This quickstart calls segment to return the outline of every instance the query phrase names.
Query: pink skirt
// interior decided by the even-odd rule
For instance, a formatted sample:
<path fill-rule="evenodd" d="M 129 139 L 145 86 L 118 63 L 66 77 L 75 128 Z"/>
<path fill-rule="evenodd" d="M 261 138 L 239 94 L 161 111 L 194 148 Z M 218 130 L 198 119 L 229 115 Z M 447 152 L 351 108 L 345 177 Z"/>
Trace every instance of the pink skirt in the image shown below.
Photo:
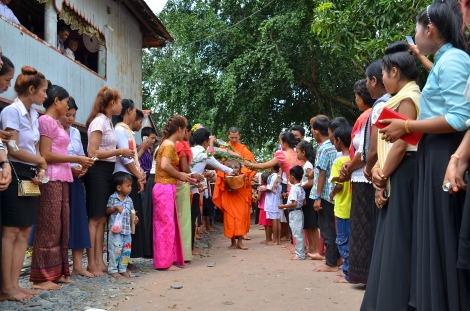
<path fill-rule="evenodd" d="M 152 191 L 153 201 L 153 230 L 154 268 L 159 269 L 166 269 L 173 265 L 184 266 L 184 258 L 176 204 L 175 200 L 176 196 L 176 185 L 172 184 L 160 184 L 156 183 Z"/>
<path fill-rule="evenodd" d="M 259 220 L 258 224 L 260 225 L 267 226 L 272 226 L 272 220 L 266 218 L 266 213 L 264 209 L 260 208 Z"/>

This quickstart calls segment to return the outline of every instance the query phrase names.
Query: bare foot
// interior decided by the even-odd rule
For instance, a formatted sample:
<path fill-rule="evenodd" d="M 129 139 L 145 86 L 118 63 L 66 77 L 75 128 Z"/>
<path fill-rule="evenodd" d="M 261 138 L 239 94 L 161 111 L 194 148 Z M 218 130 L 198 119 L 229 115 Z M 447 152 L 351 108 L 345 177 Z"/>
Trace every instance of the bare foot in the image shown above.
<path fill-rule="evenodd" d="M 194 256 L 201 255 L 200 251 L 195 247 L 192 251 L 192 255 Z"/>
<path fill-rule="evenodd" d="M 313 260 L 323 260 L 326 258 L 318 253 L 309 253 L 311 252 L 307 253 L 307 257 L 308 256 Z"/>
<path fill-rule="evenodd" d="M 336 283 L 349 283 L 343 276 L 342 278 L 334 279 L 333 282 Z"/>
<path fill-rule="evenodd" d="M 99 268 L 102 272 L 107 272 L 108 270 L 108 266 L 103 264 L 104 265 L 100 265 Z"/>
<path fill-rule="evenodd" d="M 199 234 L 195 234 L 195 238 L 198 240 L 200 240 L 202 238 Z"/>
<path fill-rule="evenodd" d="M 233 245 L 229 246 L 229 249 L 236 249 L 237 247 L 237 245 L 235 244 L 231 244 Z"/>
<path fill-rule="evenodd" d="M 117 279 L 122 279 L 122 275 L 116 272 L 116 273 L 109 274 L 111 275 L 111 276 Z"/>
<path fill-rule="evenodd" d="M 244 235 L 243 238 L 243 240 L 251 240 L 251 238 L 246 235 Z"/>
<path fill-rule="evenodd" d="M 71 275 L 73 276 L 78 275 L 84 276 L 89 278 L 93 278 L 94 276 L 95 275 L 83 268 L 73 268 Z"/>
<path fill-rule="evenodd" d="M 126 270 L 126 272 L 120 274 L 123 276 L 127 278 L 130 278 L 131 276 L 131 272 Z"/>
<path fill-rule="evenodd" d="M 280 240 L 283 241 L 290 241 L 290 238 L 286 237 L 281 237 Z"/>
<path fill-rule="evenodd" d="M 174 265 L 173 265 L 168 268 L 164 270 L 171 271 L 178 271 L 182 269 Z"/>
<path fill-rule="evenodd" d="M 295 250 L 294 249 L 290 249 L 289 252 L 291 254 L 296 254 Z"/>
<path fill-rule="evenodd" d="M 296 256 L 292 256 L 288 259 L 293 260 L 303 260 L 301 259 Z"/>
<path fill-rule="evenodd" d="M 314 272 L 337 272 L 338 270 L 338 268 L 336 267 L 332 267 L 326 265 L 326 264 L 324 265 L 323 265 L 319 267 L 313 269 Z"/>
<path fill-rule="evenodd" d="M 37 289 L 48 290 L 46 291 L 55 290 L 59 290 L 63 288 L 63 286 L 57 284 L 51 281 L 45 281 L 47 282 L 33 283 L 32 287 Z"/>
<path fill-rule="evenodd" d="M 87 272 L 88 271 L 96 277 L 101 277 L 105 276 L 105 273 L 99 269 L 95 267 L 92 267 L 88 266 L 87 268 Z"/>
<path fill-rule="evenodd" d="M 70 277 L 61 276 L 61 277 L 53 282 L 58 283 L 75 283 L 74 281 L 70 279 Z"/>
<path fill-rule="evenodd" d="M 268 243 L 267 240 L 264 240 L 259 243 L 261 244 L 267 244 Z"/>
<path fill-rule="evenodd" d="M 336 275 L 340 277 L 344 277 L 344 273 L 341 271 L 336 274 Z"/>
<path fill-rule="evenodd" d="M 270 241 L 265 244 L 271 246 L 274 245 L 279 245 L 279 242 L 275 241 Z"/>
<path fill-rule="evenodd" d="M 248 250 L 248 246 L 247 248 L 244 244 L 243 246 L 243 243 L 239 242 L 238 244 L 237 242 L 236 248 L 243 250 Z"/>
<path fill-rule="evenodd" d="M 207 231 L 212 232 L 216 232 L 216 230 L 212 228 L 211 228 Z"/>
<path fill-rule="evenodd" d="M 0 294 L 0 301 L 8 300 L 13 301 L 24 301 L 29 300 L 33 298 L 33 295 L 29 295 L 15 289 L 15 288 L 5 290 L 4 288 L 3 290 Z"/>
<path fill-rule="evenodd" d="M 264 227 L 260 227 L 259 230 L 265 230 L 265 228 Z"/>
<path fill-rule="evenodd" d="M 137 271 L 138 269 L 138 268 L 135 264 L 129 263 L 127 267 L 127 270 L 132 271 Z"/>
<path fill-rule="evenodd" d="M 23 293 L 27 295 L 29 295 L 33 296 L 38 294 L 42 292 L 39 290 L 32 290 L 21 287 L 19 285 L 15 287 L 16 290 Z"/>

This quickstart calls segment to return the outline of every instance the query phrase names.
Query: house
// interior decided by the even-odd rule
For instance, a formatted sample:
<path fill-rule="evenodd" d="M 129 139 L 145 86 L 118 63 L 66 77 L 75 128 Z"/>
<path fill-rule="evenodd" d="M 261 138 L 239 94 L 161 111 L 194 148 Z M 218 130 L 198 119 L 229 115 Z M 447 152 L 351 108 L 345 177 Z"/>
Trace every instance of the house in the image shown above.
<path fill-rule="evenodd" d="M 23 65 L 31 65 L 41 72 L 54 84 L 64 87 L 75 99 L 78 106 L 76 127 L 86 133 L 85 124 L 98 91 L 102 86 L 107 85 L 119 90 L 123 98 L 130 98 L 135 102 L 138 108 L 142 109 L 142 49 L 164 47 L 167 42 L 173 42 L 173 38 L 151 10 L 144 0 L 14 0 L 8 5 L 20 22 L 20 26 L 0 15 L 0 45 L 3 50 L 3 54 L 11 59 L 15 66 L 15 79 Z M 69 38 L 65 42 L 73 39 L 79 42 L 79 47 L 75 54 L 77 61 L 72 60 L 57 49 L 58 30 L 64 26 L 71 29 Z M 0 107 L 7 105 L 15 98 L 15 91 L 11 87 L 7 92 L 0 95 Z M 35 106 L 40 112 L 45 110 L 41 107 Z"/>

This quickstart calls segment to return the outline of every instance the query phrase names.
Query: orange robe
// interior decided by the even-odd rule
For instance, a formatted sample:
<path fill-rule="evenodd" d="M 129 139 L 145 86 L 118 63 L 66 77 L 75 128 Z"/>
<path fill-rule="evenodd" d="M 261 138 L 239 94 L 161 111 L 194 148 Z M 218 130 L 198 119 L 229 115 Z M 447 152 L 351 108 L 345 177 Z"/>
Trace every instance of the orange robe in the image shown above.
<path fill-rule="evenodd" d="M 252 178 L 256 175 L 256 171 L 252 171 L 242 166 L 241 172 L 248 178 L 245 182 L 245 186 L 235 191 L 230 191 L 226 186 L 223 180 L 225 174 L 221 171 L 217 171 L 217 176 L 213 196 L 213 203 L 224 213 L 224 235 L 229 238 L 245 235 L 250 230 L 250 212 L 252 201 L 252 193 L 251 184 Z M 255 162 L 254 156 L 244 144 L 239 143 L 235 145 L 229 144 L 234 150 L 240 154 L 240 156 L 253 162 Z"/>

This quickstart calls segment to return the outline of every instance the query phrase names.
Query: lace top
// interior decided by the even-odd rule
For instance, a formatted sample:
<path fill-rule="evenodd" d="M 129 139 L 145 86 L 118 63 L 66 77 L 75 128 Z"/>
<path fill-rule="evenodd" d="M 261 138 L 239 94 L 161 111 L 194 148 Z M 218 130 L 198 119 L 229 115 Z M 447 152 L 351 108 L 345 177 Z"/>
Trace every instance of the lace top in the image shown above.
<path fill-rule="evenodd" d="M 68 147 L 70 140 L 68 135 L 63 128 L 59 125 L 58 121 L 47 115 L 44 115 L 39 118 L 39 131 L 41 136 L 52 138 L 51 152 L 62 155 L 68 155 Z M 46 174 L 50 179 L 52 181 L 73 182 L 73 178 L 70 167 L 70 163 L 48 163 L 47 167 Z"/>
<path fill-rule="evenodd" d="M 165 146 L 161 146 L 158 150 L 156 156 L 156 164 L 155 183 L 164 184 L 177 184 L 177 179 L 167 174 L 161 167 L 161 162 L 163 157 L 170 158 L 171 164 L 175 169 L 179 162 L 179 158 L 176 151 L 175 146 L 171 145 L 167 145 Z"/>

